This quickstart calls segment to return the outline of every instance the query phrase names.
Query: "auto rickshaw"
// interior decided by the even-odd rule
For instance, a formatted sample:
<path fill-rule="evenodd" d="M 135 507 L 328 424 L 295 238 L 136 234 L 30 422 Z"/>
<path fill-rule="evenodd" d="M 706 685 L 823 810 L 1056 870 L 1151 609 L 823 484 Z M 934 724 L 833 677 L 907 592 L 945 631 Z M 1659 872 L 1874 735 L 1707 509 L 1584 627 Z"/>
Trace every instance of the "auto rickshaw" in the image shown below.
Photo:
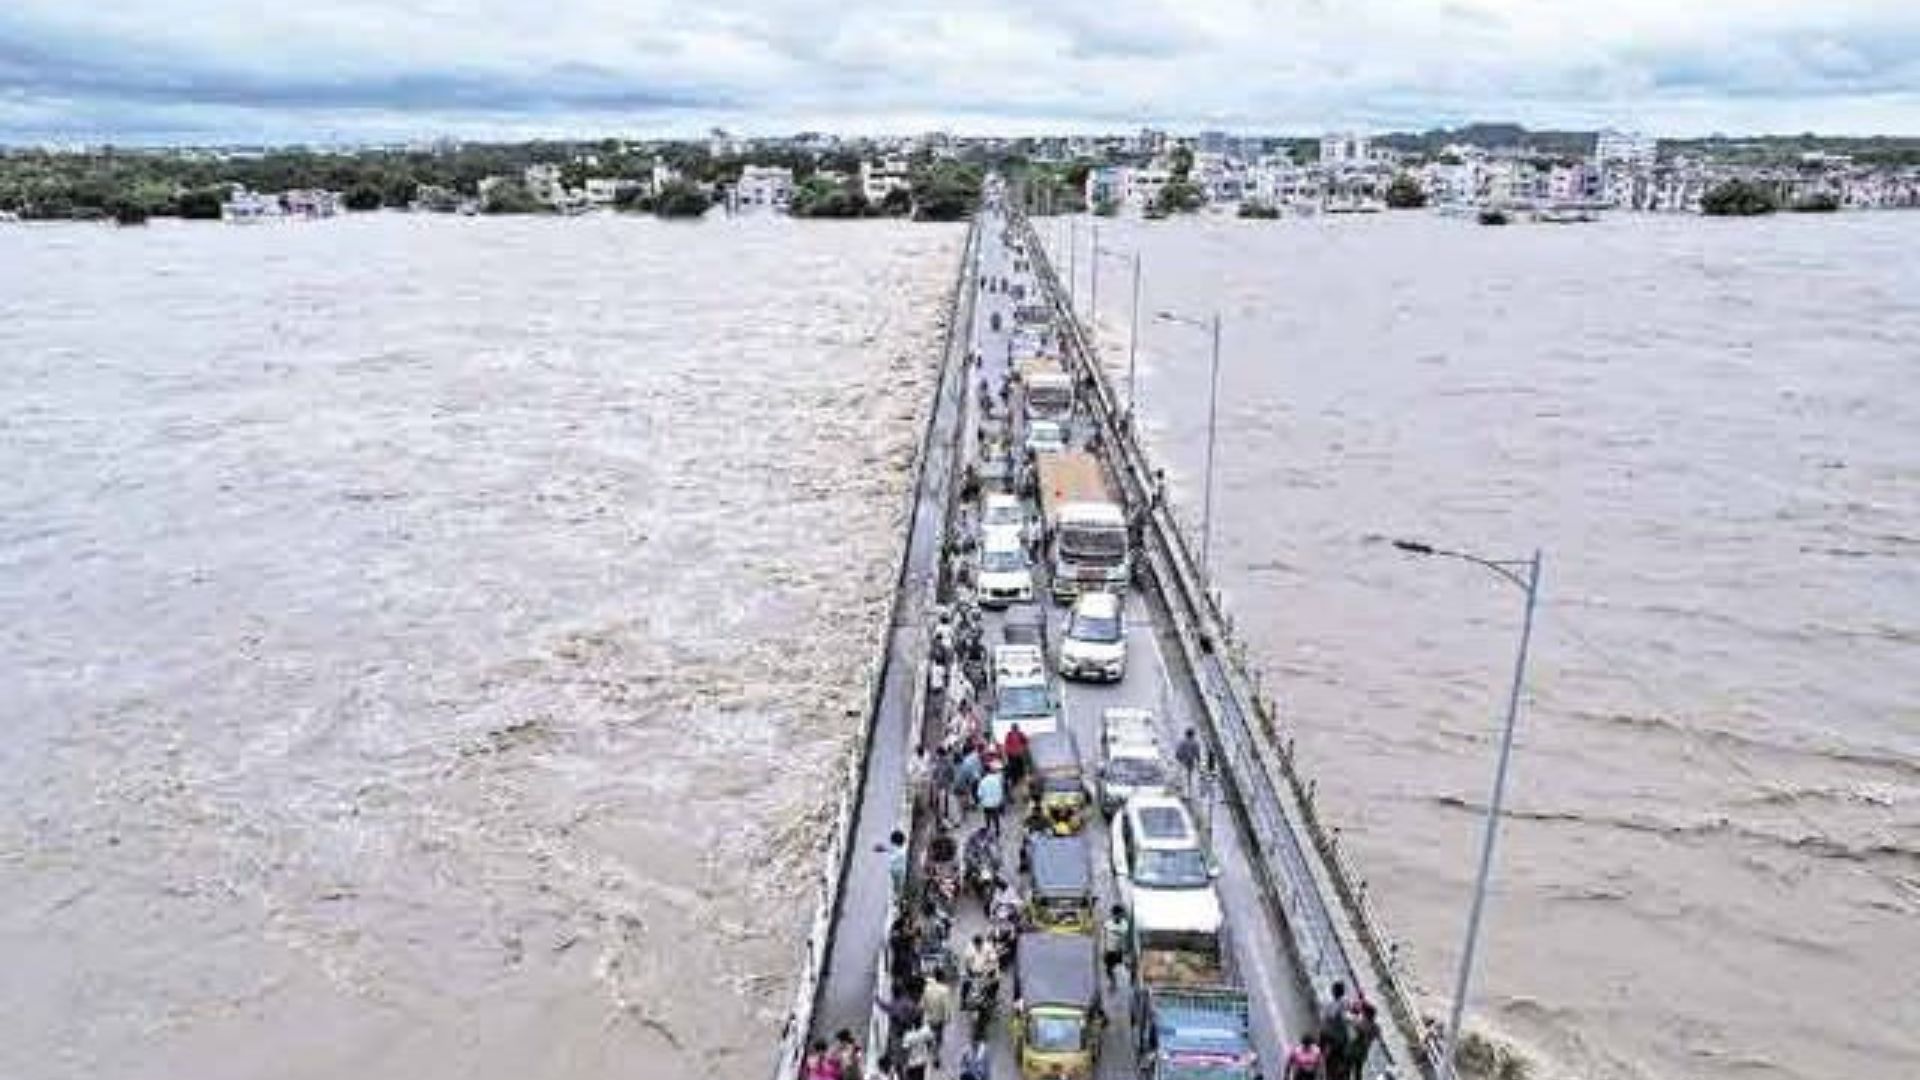
<path fill-rule="evenodd" d="M 1084 824 L 1089 798 L 1077 745 L 1069 731 L 1060 731 L 1033 735 L 1029 741 L 1028 752 L 1032 773 L 1030 792 L 1036 818 L 1057 836 L 1078 833 Z"/>
<path fill-rule="evenodd" d="M 1096 967 L 1096 946 L 1093 937 L 1029 933 L 1022 936 L 1017 947 L 1014 984 L 1015 1006 L 1011 1022 L 1018 1063 L 1025 1080 L 1051 1080 L 1057 1076 L 1073 1080 L 1090 1080 L 1106 1017 L 1101 1005 Z"/>
<path fill-rule="evenodd" d="M 1057 933 L 1090 933 L 1096 925 L 1090 854 L 1086 838 L 1082 835 L 1055 836 L 1044 832 L 1030 832 L 1026 838 L 1022 861 L 1028 880 L 1028 922 L 1037 929 Z"/>

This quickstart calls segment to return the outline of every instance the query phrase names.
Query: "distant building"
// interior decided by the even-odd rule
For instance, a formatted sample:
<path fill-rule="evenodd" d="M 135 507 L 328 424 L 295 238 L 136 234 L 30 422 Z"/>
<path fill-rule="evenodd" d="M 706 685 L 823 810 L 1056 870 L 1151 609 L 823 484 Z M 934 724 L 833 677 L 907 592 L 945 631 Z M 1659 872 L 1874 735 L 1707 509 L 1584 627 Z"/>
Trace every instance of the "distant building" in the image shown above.
<path fill-rule="evenodd" d="M 550 205 L 557 205 L 565 200 L 565 190 L 561 182 L 559 166 L 551 164 L 534 164 L 526 167 L 523 173 L 523 182 L 530 196 L 536 201 Z"/>
<path fill-rule="evenodd" d="M 769 166 L 747 165 L 742 172 L 733 190 L 733 207 L 736 212 L 761 212 L 784 213 L 788 210 L 793 192 L 793 177 L 791 169 L 783 166 Z"/>
<path fill-rule="evenodd" d="M 1196 154 L 1224 155 L 1228 153 L 1229 147 L 1229 137 L 1225 132 L 1217 131 L 1201 131 L 1196 138 L 1194 148 Z"/>
<path fill-rule="evenodd" d="M 586 202 L 596 206 L 606 206 L 618 202 L 622 196 L 641 191 L 645 187 L 641 181 L 625 178 L 594 177 L 585 180 L 583 189 Z"/>
<path fill-rule="evenodd" d="M 893 190 L 911 191 L 910 166 L 904 157 L 888 157 L 877 160 L 865 158 L 861 165 L 861 189 L 870 204 L 879 205 Z"/>
<path fill-rule="evenodd" d="M 1320 161 L 1322 165 L 1329 166 L 1365 164 L 1370 158 L 1370 141 L 1366 136 L 1353 133 L 1324 134 L 1320 141 Z"/>
<path fill-rule="evenodd" d="M 1603 170 L 1610 166 L 1621 166 L 1631 168 L 1650 169 L 1655 165 L 1657 156 L 1657 140 L 1637 133 L 1626 133 L 1607 129 L 1597 135 L 1593 159 Z"/>

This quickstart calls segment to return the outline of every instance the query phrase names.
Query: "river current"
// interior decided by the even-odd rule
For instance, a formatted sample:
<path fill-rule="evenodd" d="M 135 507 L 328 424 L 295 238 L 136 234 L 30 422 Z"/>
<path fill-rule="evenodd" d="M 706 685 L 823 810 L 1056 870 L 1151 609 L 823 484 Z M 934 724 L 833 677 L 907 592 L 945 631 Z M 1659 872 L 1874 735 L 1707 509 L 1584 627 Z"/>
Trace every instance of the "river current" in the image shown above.
<path fill-rule="evenodd" d="M 1545 549 L 1543 598 L 1473 999 L 1475 1025 L 1512 1041 L 1543 1076 L 1684 1080 L 1920 1076 L 1920 478 L 1920 215 L 1888 213 L 1741 221 L 1622 215 L 1595 225 L 1492 228 L 1435 216 L 1101 223 L 1099 301 L 1107 361 L 1124 388 L 1130 313 L 1127 255 L 1144 256 L 1138 406 L 1185 520 L 1199 527 L 1208 396 L 1206 335 L 1153 315 L 1224 316 L 1211 548 L 1218 582 L 1378 909 L 1406 946 L 1436 1016 L 1451 992 L 1522 607 L 1522 593 L 1470 564 L 1402 555 L 1386 541 L 1405 536 L 1501 559 Z M 1094 288 L 1083 221 L 1075 264 L 1082 306 Z"/>
<path fill-rule="evenodd" d="M 940 320 L 963 236 L 957 227 L 718 220 L 694 227 L 623 218 L 485 220 L 374 215 L 312 225 L 0 228 L 0 668 L 0 953 L 0 1076 L 27 1078 L 760 1077 L 771 1063 L 810 910 L 833 785 L 865 702 L 865 670 L 886 616 L 911 458 L 940 350 Z"/>

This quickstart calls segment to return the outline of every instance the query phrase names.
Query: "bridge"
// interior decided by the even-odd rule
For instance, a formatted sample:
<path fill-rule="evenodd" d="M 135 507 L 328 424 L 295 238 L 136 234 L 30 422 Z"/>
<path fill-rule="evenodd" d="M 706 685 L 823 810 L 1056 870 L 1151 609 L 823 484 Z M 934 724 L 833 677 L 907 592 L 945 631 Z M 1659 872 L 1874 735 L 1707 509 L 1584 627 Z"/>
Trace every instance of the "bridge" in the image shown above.
<path fill-rule="evenodd" d="M 1062 723 L 1076 735 L 1090 777 L 1103 712 L 1120 707 L 1149 710 L 1168 749 L 1190 728 L 1203 736 L 1210 764 L 1188 797 L 1219 869 L 1216 885 L 1234 970 L 1247 991 L 1253 1041 L 1265 1076 L 1278 1077 L 1287 1049 L 1314 1029 L 1317 1006 L 1340 981 L 1380 1007 L 1381 1031 L 1363 1075 L 1450 1080 L 1453 1074 L 1436 1036 L 1418 1016 L 1360 882 L 1315 811 L 1311 783 L 1296 769 L 1274 708 L 1241 661 L 1227 618 L 1195 559 L 1141 446 L 1034 231 L 1023 215 L 990 199 L 970 227 L 954 291 L 941 377 L 923 434 L 892 615 L 874 651 L 865 737 L 851 763 L 820 883 L 820 902 L 776 1067 L 776 1080 L 798 1076 L 808 1041 L 848 1029 L 867 1047 L 870 1072 L 890 1042 L 888 932 L 898 912 L 883 850 L 895 829 L 909 835 L 916 868 L 932 831 L 925 806 L 916 806 L 906 776 L 915 749 L 939 743 L 950 705 L 929 685 L 933 619 L 954 590 L 952 549 L 973 527 L 961 477 L 979 454 L 998 389 L 1009 376 L 1017 314 L 1040 325 L 1080 387 L 1068 438 L 1098 454 L 1137 526 L 1136 583 L 1123 602 L 1130 649 L 1124 679 L 1107 685 L 1061 684 Z M 1103 1079 L 1136 1076 L 1135 1040 L 1123 987 L 1109 990 L 1096 1074 Z M 1116 897 L 1104 818 L 1088 815 L 1098 912 Z M 990 1025 L 994 1077 L 1018 1076 L 1003 990 L 999 1019 Z M 955 951 L 985 924 L 981 906 L 962 899 L 951 938 Z M 950 1075 L 965 1043 L 967 1022 L 950 1024 L 941 1057 Z M 1047 618 L 1048 656 L 1057 655 L 1062 617 Z M 1004 862 L 1011 869 L 1019 825 L 1009 824 Z M 1002 616 L 987 614 L 984 637 L 999 641 Z M 1020 287 L 1001 292 L 984 285 L 1002 279 Z"/>

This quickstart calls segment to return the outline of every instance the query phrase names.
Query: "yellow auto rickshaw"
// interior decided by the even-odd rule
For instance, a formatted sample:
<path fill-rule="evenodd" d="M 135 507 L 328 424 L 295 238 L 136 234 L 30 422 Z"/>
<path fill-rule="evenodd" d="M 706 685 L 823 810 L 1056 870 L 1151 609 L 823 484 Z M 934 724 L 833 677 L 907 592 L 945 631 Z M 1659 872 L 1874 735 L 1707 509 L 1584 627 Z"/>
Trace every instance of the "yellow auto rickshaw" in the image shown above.
<path fill-rule="evenodd" d="M 1090 855 L 1086 837 L 1082 835 L 1055 836 L 1044 832 L 1030 832 L 1026 838 L 1022 862 L 1026 872 L 1028 897 L 1027 910 L 1029 924 L 1040 930 L 1059 933 L 1091 933 L 1096 920 Z"/>
<path fill-rule="evenodd" d="M 1076 834 L 1083 827 L 1089 802 L 1087 787 L 1077 745 L 1069 730 L 1031 735 L 1028 746 L 1028 754 L 1032 771 L 1030 790 L 1037 822 L 1056 835 Z"/>
<path fill-rule="evenodd" d="M 1014 985 L 1015 1001 L 1011 1024 L 1020 1071 L 1026 1080 L 1050 1080 L 1059 1076 L 1072 1080 L 1091 1080 L 1105 1018 L 1100 1000 L 1094 940 L 1091 936 L 1031 933 L 1022 935 L 1018 943 Z"/>

